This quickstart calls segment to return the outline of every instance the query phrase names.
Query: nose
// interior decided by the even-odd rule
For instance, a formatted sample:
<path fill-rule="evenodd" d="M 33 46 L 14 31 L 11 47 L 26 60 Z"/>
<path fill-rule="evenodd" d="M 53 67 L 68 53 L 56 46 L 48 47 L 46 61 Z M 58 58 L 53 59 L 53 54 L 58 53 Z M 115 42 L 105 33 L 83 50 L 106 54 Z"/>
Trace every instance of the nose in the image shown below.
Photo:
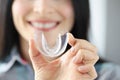
<path fill-rule="evenodd" d="M 50 13 L 54 10 L 53 9 L 49 2 L 48 1 L 50 0 L 35 0 L 34 9 L 34 11 L 39 13 L 42 14 Z"/>

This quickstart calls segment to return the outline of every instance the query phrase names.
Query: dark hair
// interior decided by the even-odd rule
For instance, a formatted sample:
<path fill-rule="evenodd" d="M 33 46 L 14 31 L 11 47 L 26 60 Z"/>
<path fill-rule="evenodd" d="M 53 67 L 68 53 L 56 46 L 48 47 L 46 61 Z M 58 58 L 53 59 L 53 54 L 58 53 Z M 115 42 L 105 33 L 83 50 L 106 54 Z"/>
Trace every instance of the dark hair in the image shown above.
<path fill-rule="evenodd" d="M 10 51 L 14 44 L 18 44 L 19 43 L 18 34 L 14 26 L 13 20 L 12 17 L 12 12 L 11 7 L 13 0 L 0 0 L 0 13 L 1 11 L 0 18 L 1 16 L 0 21 L 0 26 L 1 26 L 3 31 L 2 44 L 0 46 L 2 45 L 2 48 L 0 58 L 1 59 L 5 58 L 8 54 L 9 56 Z"/>
<path fill-rule="evenodd" d="M 19 47 L 19 39 L 18 34 L 14 26 L 13 20 L 12 17 L 11 6 L 14 0 L 0 0 L 0 27 L 4 28 L 4 29 L 3 33 L 4 32 L 2 45 L 3 49 L 2 47 L 2 53 L 0 59 L 3 58 L 5 58 L 10 52 L 10 51 L 14 44 L 17 44 Z M 74 36 L 78 38 L 87 39 L 87 33 L 89 21 L 89 1 L 87 0 L 72 0 L 74 11 L 75 16 L 75 20 L 72 31 L 71 32 Z"/>

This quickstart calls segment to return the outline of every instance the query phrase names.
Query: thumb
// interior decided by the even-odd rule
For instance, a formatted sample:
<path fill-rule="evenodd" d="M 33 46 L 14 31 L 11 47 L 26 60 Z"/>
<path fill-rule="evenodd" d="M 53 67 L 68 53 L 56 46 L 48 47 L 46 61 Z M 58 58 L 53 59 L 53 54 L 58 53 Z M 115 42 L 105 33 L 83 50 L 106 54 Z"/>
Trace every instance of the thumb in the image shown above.
<path fill-rule="evenodd" d="M 74 46 L 76 42 L 76 40 L 72 34 L 70 33 L 68 33 L 68 43 L 72 46 Z"/>
<path fill-rule="evenodd" d="M 29 39 L 29 55 L 34 69 L 36 69 L 42 67 L 42 64 L 43 66 L 46 62 L 47 64 L 47 62 L 39 51 L 36 49 L 35 44 L 32 38 L 30 41 Z"/>
<path fill-rule="evenodd" d="M 67 61 L 68 61 L 72 59 L 73 57 L 74 55 L 75 57 L 76 51 L 76 50 L 74 46 L 76 43 L 77 42 L 73 35 L 71 33 L 67 33 L 68 37 L 68 42 L 71 47 L 71 49 L 69 50 L 64 54 L 63 55 L 61 58 L 61 59 L 63 62 L 65 58 L 66 60 Z"/>

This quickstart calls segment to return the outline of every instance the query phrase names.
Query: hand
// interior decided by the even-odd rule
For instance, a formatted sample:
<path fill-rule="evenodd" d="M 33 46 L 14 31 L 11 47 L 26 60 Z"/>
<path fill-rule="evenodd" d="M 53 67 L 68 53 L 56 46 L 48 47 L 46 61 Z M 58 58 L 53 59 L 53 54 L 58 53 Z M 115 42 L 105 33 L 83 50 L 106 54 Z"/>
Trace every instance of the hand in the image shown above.
<path fill-rule="evenodd" d="M 35 80 L 92 80 L 96 78 L 97 76 L 97 74 L 95 70 L 94 65 L 98 59 L 96 47 L 95 47 L 91 44 L 88 42 L 84 40 L 76 39 L 70 34 L 69 35 L 69 44 L 71 45 L 71 49 L 66 52 L 65 54 L 58 58 L 52 61 L 50 61 L 50 62 L 46 60 L 43 56 L 36 48 L 34 44 L 34 42 L 32 39 L 29 43 L 30 49 L 29 47 L 29 52 L 30 58 L 32 62 L 33 67 L 35 72 Z"/>

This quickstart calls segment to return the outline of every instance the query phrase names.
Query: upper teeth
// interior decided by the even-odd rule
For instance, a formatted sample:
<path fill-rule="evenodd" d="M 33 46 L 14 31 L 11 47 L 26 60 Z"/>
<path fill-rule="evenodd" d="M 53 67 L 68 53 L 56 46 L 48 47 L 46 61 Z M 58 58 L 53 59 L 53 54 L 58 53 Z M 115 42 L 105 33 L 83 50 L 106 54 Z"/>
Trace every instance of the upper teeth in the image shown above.
<path fill-rule="evenodd" d="M 51 28 L 55 26 L 57 24 L 55 22 L 49 23 L 39 23 L 36 22 L 32 23 L 33 26 L 39 28 Z"/>

